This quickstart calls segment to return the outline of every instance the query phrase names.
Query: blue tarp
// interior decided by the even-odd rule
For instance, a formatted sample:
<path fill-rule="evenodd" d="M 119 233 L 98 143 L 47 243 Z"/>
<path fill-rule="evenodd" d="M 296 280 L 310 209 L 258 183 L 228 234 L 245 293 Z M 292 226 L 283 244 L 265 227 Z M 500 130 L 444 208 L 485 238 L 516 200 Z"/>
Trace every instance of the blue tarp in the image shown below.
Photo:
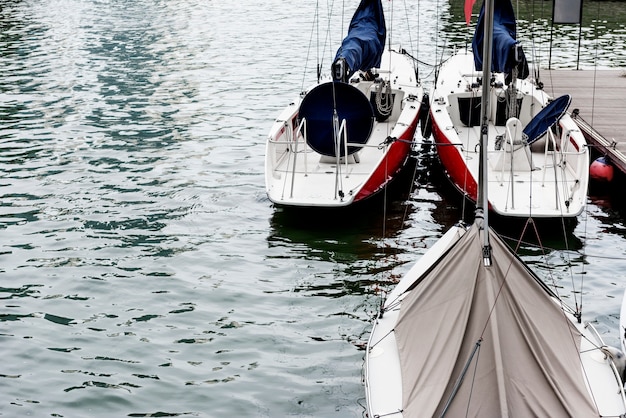
<path fill-rule="evenodd" d="M 571 102 L 571 96 L 566 94 L 554 100 L 541 110 L 526 126 L 523 130 L 523 134 L 527 137 L 527 143 L 531 144 L 540 138 L 565 114 Z"/>
<path fill-rule="evenodd" d="M 510 0 L 495 0 L 494 5 L 494 16 L 493 39 L 492 62 L 491 71 L 501 73 L 510 74 L 514 68 L 518 67 L 518 78 L 524 79 L 529 75 L 528 65 L 521 46 L 517 46 L 516 33 L 516 23 L 514 11 L 512 6 Z M 483 3 L 478 20 L 472 45 L 476 70 L 482 70 L 483 54 L 484 26 L 484 5 Z"/>
<path fill-rule="evenodd" d="M 381 56 L 384 49 L 386 36 L 386 28 L 384 15 L 381 0 L 362 0 L 354 14 L 351 21 L 347 36 L 345 37 L 341 46 L 338 50 L 334 62 L 341 58 L 345 59 L 348 69 L 348 77 L 353 73 L 359 70 L 368 70 L 372 68 L 376 68 L 380 66 Z"/>

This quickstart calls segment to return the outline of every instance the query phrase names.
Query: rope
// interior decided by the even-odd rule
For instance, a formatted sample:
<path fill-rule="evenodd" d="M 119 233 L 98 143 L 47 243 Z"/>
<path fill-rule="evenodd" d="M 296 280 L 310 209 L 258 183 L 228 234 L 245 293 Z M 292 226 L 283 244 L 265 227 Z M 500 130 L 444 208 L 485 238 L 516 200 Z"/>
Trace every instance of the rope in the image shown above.
<path fill-rule="evenodd" d="M 391 93 L 391 86 L 389 81 L 383 81 L 379 87 L 375 97 L 375 101 L 377 109 L 380 115 L 386 118 L 386 117 L 390 116 L 392 111 L 394 102 L 393 97 Z"/>

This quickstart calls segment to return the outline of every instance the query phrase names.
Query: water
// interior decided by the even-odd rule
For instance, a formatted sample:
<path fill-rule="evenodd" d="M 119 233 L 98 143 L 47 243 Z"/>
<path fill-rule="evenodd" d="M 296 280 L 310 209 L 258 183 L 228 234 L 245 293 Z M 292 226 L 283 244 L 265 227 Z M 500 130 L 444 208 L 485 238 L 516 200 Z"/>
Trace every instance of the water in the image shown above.
<path fill-rule="evenodd" d="M 388 196 L 388 205 L 373 201 L 365 214 L 286 213 L 273 207 L 264 193 L 263 160 L 265 135 L 278 112 L 312 78 L 303 77 L 314 4 L 271 0 L 258 7 L 258 2 L 178 1 L 3 1 L 0 22 L 0 332 L 3 360 L 0 370 L 0 416 L 325 416 L 363 416 L 365 403 L 362 376 L 364 348 L 381 296 L 460 215 L 458 201 L 446 192 L 432 157 L 421 154 Z M 626 268 L 624 217 L 618 209 L 591 202 L 572 233 L 575 244 L 568 252 L 561 241 L 548 242 L 550 263 L 557 266 L 556 279 L 568 285 L 564 265 L 570 256 L 585 275 L 585 311 L 610 343 L 617 344 L 617 321 Z M 407 45 L 417 46 L 426 85 L 438 52 L 432 41 L 437 30 L 453 28 L 449 37 L 463 39 L 455 10 L 434 0 L 409 5 L 412 29 L 393 33 Z M 522 256 L 544 274 L 546 261 L 529 245 Z M 623 25 L 606 29 L 623 52 Z M 614 61 L 602 61 L 603 66 L 625 66 L 625 60 L 605 48 Z M 333 50 L 341 35 L 335 33 L 323 51 Z M 308 69 L 316 65 L 309 56 Z"/>

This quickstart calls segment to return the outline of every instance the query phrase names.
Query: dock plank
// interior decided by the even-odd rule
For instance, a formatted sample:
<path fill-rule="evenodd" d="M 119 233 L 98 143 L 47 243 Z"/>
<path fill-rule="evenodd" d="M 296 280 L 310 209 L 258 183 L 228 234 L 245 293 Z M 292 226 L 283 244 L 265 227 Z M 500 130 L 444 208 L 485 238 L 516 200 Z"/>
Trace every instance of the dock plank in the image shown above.
<path fill-rule="evenodd" d="M 626 69 L 572 70 L 541 70 L 540 79 L 544 84 L 544 91 L 555 98 L 566 93 L 572 95 L 572 103 L 568 111 L 573 112 L 576 108 L 582 121 L 577 121 L 580 127 L 585 133 L 591 143 L 603 154 L 609 155 L 617 168 L 626 173 Z"/>

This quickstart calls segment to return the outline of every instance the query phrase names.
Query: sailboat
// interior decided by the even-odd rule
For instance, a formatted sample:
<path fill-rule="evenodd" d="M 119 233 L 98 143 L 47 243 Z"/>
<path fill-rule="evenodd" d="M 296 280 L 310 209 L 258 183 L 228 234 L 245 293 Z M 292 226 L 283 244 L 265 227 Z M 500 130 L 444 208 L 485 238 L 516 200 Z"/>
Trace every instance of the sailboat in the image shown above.
<path fill-rule="evenodd" d="M 590 163 L 589 150 L 582 132 L 567 112 L 572 99 L 567 95 L 554 99 L 541 89 L 542 83 L 529 76 L 528 64 L 522 47 L 516 39 L 516 22 L 512 4 L 508 0 L 495 2 L 492 72 L 487 79 L 480 69 L 485 58 L 482 52 L 484 18 L 484 8 L 481 9 L 472 44 L 473 51 L 461 50 L 442 63 L 430 96 L 430 114 L 437 153 L 447 176 L 458 191 L 472 202 L 476 203 L 479 171 L 480 109 L 482 101 L 489 99 L 486 149 L 489 184 L 489 210 L 503 217 L 533 218 L 575 218 L 581 213 L 586 203 Z"/>
<path fill-rule="evenodd" d="M 346 207 L 376 195 L 401 171 L 408 159 L 418 122 L 423 92 L 418 76 L 416 62 L 404 49 L 385 48 L 386 38 L 386 23 L 381 0 L 362 0 L 352 18 L 348 32 L 337 52 L 331 67 L 331 74 L 325 77 L 318 77 L 318 82 L 303 92 L 282 111 L 271 127 L 266 143 L 265 176 L 266 191 L 269 198 L 275 205 L 290 207 Z"/>
<path fill-rule="evenodd" d="M 626 401 L 622 380 L 624 357 L 620 350 L 606 345 L 590 323 L 583 323 L 581 312 L 568 307 L 515 253 L 489 225 L 488 196 L 490 189 L 487 149 L 489 98 L 490 85 L 485 83 L 480 111 L 483 128 L 478 151 L 481 169 L 474 222 L 470 226 L 460 223 L 446 232 L 403 277 L 386 299 L 373 325 L 365 355 L 365 380 L 368 417 L 513 417 L 620 417 L 626 415 Z M 490 41 L 485 41 L 483 70 L 486 79 L 490 78 Z M 493 0 L 486 0 L 484 7 L 486 16 L 493 15 Z M 492 28 L 488 22 L 484 30 L 485 40 L 491 40 Z"/>

